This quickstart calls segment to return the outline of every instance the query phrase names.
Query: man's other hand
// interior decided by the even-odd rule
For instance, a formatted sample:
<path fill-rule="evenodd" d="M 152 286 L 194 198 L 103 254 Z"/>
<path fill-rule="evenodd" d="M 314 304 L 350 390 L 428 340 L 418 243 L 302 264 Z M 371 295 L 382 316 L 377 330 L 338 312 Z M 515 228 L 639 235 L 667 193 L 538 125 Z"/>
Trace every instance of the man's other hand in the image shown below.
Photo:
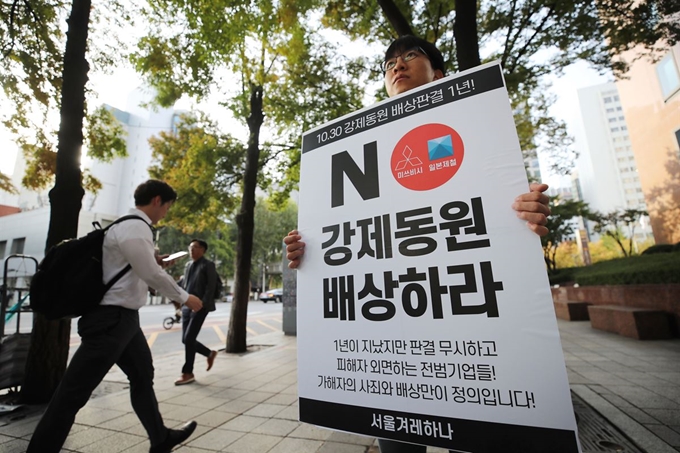
<path fill-rule="evenodd" d="M 300 264 L 302 256 L 304 252 L 305 243 L 301 241 L 301 237 L 297 230 L 292 230 L 283 240 L 286 245 L 286 256 L 289 261 L 288 266 L 289 268 L 293 269 L 297 268 Z"/>
<path fill-rule="evenodd" d="M 189 297 L 185 303 L 185 305 L 189 308 L 194 312 L 196 312 L 200 310 L 203 306 L 201 299 L 194 295 L 189 295 Z"/>
<path fill-rule="evenodd" d="M 547 222 L 547 218 L 550 214 L 550 210 L 548 206 L 549 197 L 543 193 L 548 189 L 548 184 L 532 183 L 530 186 L 530 192 L 522 195 L 516 198 L 515 202 L 512 206 L 517 213 L 518 217 L 526 221 L 529 228 L 538 235 L 541 236 L 547 235 L 549 231 L 545 226 Z"/>

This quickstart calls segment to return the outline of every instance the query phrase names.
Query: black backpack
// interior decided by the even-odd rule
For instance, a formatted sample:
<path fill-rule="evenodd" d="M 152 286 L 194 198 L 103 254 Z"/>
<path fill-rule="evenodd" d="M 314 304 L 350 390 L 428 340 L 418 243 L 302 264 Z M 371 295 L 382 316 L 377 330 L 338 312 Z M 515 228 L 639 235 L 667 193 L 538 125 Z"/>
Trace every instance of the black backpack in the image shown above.
<path fill-rule="evenodd" d="M 143 218 L 135 215 L 127 215 L 116 220 L 104 229 L 98 228 L 81 238 L 65 240 L 50 248 L 31 280 L 30 289 L 30 310 L 43 314 L 49 320 L 78 317 L 99 305 L 105 293 L 132 268 L 129 264 L 105 285 L 103 281 L 102 256 L 103 243 L 106 231 L 114 225 L 127 220 L 136 219 L 146 222 Z"/>

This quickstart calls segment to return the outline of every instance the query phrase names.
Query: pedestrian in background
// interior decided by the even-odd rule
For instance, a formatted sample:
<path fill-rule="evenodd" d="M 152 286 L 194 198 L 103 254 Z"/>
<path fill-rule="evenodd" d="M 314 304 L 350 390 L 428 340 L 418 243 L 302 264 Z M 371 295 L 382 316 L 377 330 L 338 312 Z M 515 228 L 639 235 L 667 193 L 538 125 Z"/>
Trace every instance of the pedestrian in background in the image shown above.
<path fill-rule="evenodd" d="M 196 381 L 193 372 L 196 353 L 203 355 L 207 358 L 207 371 L 211 370 L 218 351 L 211 350 L 196 339 L 208 314 L 216 309 L 214 300 L 218 277 L 214 263 L 203 256 L 208 249 L 208 243 L 199 239 L 193 239 L 188 247 L 192 261 L 187 263 L 182 281 L 183 288 L 190 294 L 194 295 L 201 299 L 203 306 L 202 310 L 194 311 L 190 310 L 185 307 L 182 308 L 182 341 L 185 346 L 185 362 L 181 371 L 183 375 L 175 381 L 175 385 L 184 385 Z"/>

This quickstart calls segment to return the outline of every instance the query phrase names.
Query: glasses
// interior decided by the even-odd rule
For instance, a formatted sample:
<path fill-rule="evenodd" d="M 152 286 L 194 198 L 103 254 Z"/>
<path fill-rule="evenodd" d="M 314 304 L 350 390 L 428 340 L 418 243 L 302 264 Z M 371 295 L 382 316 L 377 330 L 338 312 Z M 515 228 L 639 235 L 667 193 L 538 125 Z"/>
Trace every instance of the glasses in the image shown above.
<path fill-rule="evenodd" d="M 401 58 L 404 63 L 408 62 L 416 58 L 421 55 L 423 55 L 427 57 L 427 53 L 423 49 L 419 47 L 414 47 L 416 48 L 409 49 L 400 54 L 393 57 L 381 63 L 381 68 L 383 72 L 386 72 L 393 69 L 397 64 L 397 59 Z"/>

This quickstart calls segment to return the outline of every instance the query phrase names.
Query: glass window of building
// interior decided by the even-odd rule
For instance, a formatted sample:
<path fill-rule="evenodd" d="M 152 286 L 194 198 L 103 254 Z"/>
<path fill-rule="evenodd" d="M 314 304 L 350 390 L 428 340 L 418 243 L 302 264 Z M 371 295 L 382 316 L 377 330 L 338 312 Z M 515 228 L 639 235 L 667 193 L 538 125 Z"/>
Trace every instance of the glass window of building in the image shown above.
<path fill-rule="evenodd" d="M 673 54 L 669 52 L 656 66 L 656 70 L 664 100 L 668 99 L 676 92 L 680 89 L 680 76 L 677 64 L 676 63 Z"/>
<path fill-rule="evenodd" d="M 11 247 L 11 251 L 10 254 L 22 254 L 24 250 L 25 240 L 25 238 L 15 238 L 12 243 Z"/>

